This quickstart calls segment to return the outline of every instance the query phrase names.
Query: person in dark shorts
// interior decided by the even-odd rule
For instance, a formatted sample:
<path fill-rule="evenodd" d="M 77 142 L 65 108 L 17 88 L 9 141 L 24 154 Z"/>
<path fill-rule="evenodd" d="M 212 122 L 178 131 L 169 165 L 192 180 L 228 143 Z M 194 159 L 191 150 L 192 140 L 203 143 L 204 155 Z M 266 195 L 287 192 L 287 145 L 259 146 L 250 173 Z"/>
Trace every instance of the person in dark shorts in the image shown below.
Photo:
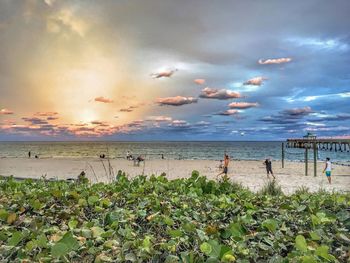
<path fill-rule="evenodd" d="M 226 178 L 228 172 L 229 158 L 229 157 L 226 153 L 224 156 L 224 162 L 223 171 L 217 175 L 217 177 L 222 174 L 224 174 Z"/>
<path fill-rule="evenodd" d="M 275 179 L 276 179 L 273 173 L 272 168 L 272 163 L 270 159 L 269 158 L 265 160 L 264 163 L 264 164 L 266 168 L 267 173 L 267 177 L 269 178 L 269 174 L 271 174 L 274 180 Z"/>
<path fill-rule="evenodd" d="M 138 157 L 134 159 L 134 166 L 140 166 L 140 162 L 144 162 L 145 160 L 141 155 L 139 156 Z"/>

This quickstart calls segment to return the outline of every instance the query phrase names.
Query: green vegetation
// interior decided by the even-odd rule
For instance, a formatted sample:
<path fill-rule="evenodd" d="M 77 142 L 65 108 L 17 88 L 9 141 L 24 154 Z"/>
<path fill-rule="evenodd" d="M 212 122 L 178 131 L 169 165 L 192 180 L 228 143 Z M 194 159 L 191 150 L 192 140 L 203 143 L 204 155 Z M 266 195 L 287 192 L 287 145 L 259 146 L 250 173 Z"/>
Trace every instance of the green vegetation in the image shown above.
<path fill-rule="evenodd" d="M 277 184 L 275 180 L 271 180 L 273 181 L 268 181 L 266 185 L 265 184 L 259 193 L 262 195 L 270 195 L 275 196 L 284 194 L 283 193 L 281 187 Z"/>
<path fill-rule="evenodd" d="M 175 262 L 347 262 L 349 258 L 350 236 L 350 194 L 320 192 L 311 194 L 304 189 L 293 195 L 287 196 L 275 191 L 255 194 L 236 184 L 232 184 L 226 180 L 220 182 L 210 181 L 194 172 L 191 178 L 168 181 L 165 176 L 147 178 L 143 175 L 130 180 L 120 171 L 114 183 L 106 184 L 70 183 L 62 181 L 53 182 L 28 180 L 20 182 L 10 178 L 0 180 L 0 262 Z"/>

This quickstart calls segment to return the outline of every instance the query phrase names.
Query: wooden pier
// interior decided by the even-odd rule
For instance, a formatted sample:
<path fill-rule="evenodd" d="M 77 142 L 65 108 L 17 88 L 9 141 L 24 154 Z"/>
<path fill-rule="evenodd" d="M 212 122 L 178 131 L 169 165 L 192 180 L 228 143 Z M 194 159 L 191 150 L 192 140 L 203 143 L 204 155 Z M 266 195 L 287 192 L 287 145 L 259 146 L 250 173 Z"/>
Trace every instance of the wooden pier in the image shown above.
<path fill-rule="evenodd" d="M 308 176 L 308 165 L 309 151 L 313 151 L 314 175 L 317 176 L 317 161 L 318 151 L 322 150 L 323 151 L 328 151 L 350 153 L 350 139 L 342 139 L 322 138 L 318 138 L 314 135 L 309 133 L 302 138 L 287 139 L 286 143 L 282 143 L 282 168 L 284 168 L 285 148 L 290 148 L 305 149 L 305 155 L 304 153 L 305 163 L 305 175 Z"/>

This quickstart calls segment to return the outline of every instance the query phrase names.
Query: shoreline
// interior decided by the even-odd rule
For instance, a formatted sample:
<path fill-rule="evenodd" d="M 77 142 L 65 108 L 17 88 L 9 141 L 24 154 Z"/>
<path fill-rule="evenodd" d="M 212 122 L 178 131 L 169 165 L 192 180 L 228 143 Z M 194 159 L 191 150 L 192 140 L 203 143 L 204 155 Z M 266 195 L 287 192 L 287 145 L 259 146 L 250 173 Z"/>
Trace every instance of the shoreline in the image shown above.
<path fill-rule="evenodd" d="M 74 179 L 84 170 L 88 179 L 93 182 L 109 182 L 117 173 L 119 169 L 124 172 L 130 177 L 134 177 L 138 175 L 158 175 L 165 173 L 169 180 L 179 178 L 190 177 L 193 170 L 197 170 L 201 176 L 216 180 L 216 176 L 220 171 L 219 167 L 219 162 L 214 160 L 174 160 L 166 159 L 154 160 L 156 159 L 147 160 L 139 166 L 134 166 L 134 162 L 123 159 L 76 158 L 41 158 L 37 159 L 31 158 L 0 158 L 0 176 L 13 176 L 19 178 L 40 178 L 45 175 L 47 179 Z M 297 162 L 285 161 L 285 168 L 281 168 L 281 161 L 273 161 L 272 167 L 277 179 L 276 180 L 281 187 L 284 193 L 289 194 L 304 186 L 313 192 L 322 189 L 329 191 L 350 191 L 350 167 L 333 164 L 332 176 L 333 184 L 329 185 L 325 176 L 322 172 L 323 168 L 323 163 L 317 162 L 317 177 L 313 177 L 313 165 L 309 162 L 309 175 L 305 177 L 305 166 L 303 162 Z M 263 160 L 231 160 L 228 175 L 232 182 L 240 183 L 254 192 L 259 191 L 267 182 L 266 170 L 263 164 Z M 114 174 L 115 175 L 108 174 L 109 168 L 109 162 Z"/>
<path fill-rule="evenodd" d="M 48 160 L 46 159 L 53 160 L 55 159 L 60 160 L 79 160 L 84 161 L 88 160 L 93 161 L 98 161 L 102 160 L 104 161 L 111 160 L 119 161 L 126 160 L 126 157 L 121 157 L 101 158 L 97 156 L 94 157 L 92 156 L 85 157 L 81 156 L 52 156 L 48 157 L 46 156 L 37 158 L 31 157 L 31 158 L 20 156 L 22 157 L 16 157 L 10 156 L 8 157 L 4 156 L 0 156 L 0 160 L 7 160 L 11 159 L 22 160 Z M 214 159 L 196 158 L 178 159 L 166 158 L 164 159 L 158 158 L 146 159 L 146 161 L 203 161 L 212 161 L 219 162 L 223 159 Z M 243 159 L 233 158 L 229 161 L 248 161 L 246 162 L 255 161 L 263 161 L 266 159 L 258 159 L 256 158 L 248 159 L 247 158 Z M 337 163 L 337 165 L 350 165 L 350 161 L 339 160 L 337 159 L 332 159 L 332 163 Z M 300 159 L 285 159 L 284 162 L 300 163 L 304 163 L 304 160 Z M 282 159 L 272 159 L 273 162 L 282 162 Z M 319 160 L 318 158 L 317 163 L 324 163 L 324 160 Z M 309 165 L 313 163 L 313 159 L 309 159 Z"/>

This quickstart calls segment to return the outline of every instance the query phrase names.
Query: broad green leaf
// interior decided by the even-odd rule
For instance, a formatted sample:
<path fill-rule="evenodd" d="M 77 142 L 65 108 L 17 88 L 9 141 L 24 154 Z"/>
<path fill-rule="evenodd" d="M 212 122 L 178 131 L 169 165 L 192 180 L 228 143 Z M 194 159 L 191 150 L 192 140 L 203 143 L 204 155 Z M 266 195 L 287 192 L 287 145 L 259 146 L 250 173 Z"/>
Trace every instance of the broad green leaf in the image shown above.
<path fill-rule="evenodd" d="M 9 213 L 4 209 L 0 209 L 0 219 L 4 221 L 7 220 L 8 216 Z"/>
<path fill-rule="evenodd" d="M 70 249 L 66 244 L 62 243 L 56 243 L 51 249 L 51 254 L 55 257 L 59 257 L 64 256 L 70 252 Z"/>
<path fill-rule="evenodd" d="M 168 255 L 165 260 L 164 262 L 167 263 L 175 263 L 180 262 L 179 258 L 177 256 L 173 255 Z"/>
<path fill-rule="evenodd" d="M 137 260 L 137 259 L 134 253 L 129 253 L 125 255 L 125 260 L 127 261 L 136 262 Z"/>
<path fill-rule="evenodd" d="M 222 258 L 222 262 L 234 262 L 236 260 L 235 256 L 234 256 L 230 254 L 225 254 Z"/>
<path fill-rule="evenodd" d="M 23 237 L 22 233 L 19 231 L 17 231 L 13 233 L 11 237 L 8 241 L 7 245 L 10 246 L 16 246 L 22 241 Z"/>
<path fill-rule="evenodd" d="M 339 221 L 343 222 L 349 219 L 350 217 L 350 212 L 349 212 L 345 210 L 338 212 L 336 215 L 339 220 Z"/>
<path fill-rule="evenodd" d="M 96 226 L 95 227 L 91 227 L 92 235 L 94 238 L 99 237 L 105 232 L 104 229 L 100 228 L 102 227 Z"/>
<path fill-rule="evenodd" d="M 95 202 L 96 204 L 99 200 L 99 198 L 100 197 L 96 196 L 92 195 L 94 196 L 89 196 L 88 199 L 88 204 L 91 205 L 95 205 Z"/>
<path fill-rule="evenodd" d="M 205 254 L 208 256 L 211 254 L 212 250 L 212 246 L 207 242 L 203 242 L 200 246 L 200 250 Z"/>
<path fill-rule="evenodd" d="M 321 222 L 321 220 L 315 215 L 311 215 L 311 219 L 314 226 L 319 225 Z"/>
<path fill-rule="evenodd" d="M 32 250 L 36 248 L 37 247 L 37 243 L 36 242 L 32 240 L 32 241 L 27 242 L 26 246 L 25 247 L 27 251 L 32 252 Z"/>
<path fill-rule="evenodd" d="M 331 261 L 335 259 L 336 258 L 332 255 L 328 253 L 329 249 L 329 248 L 330 247 L 322 245 L 324 246 L 322 246 L 318 247 L 315 252 L 316 255 L 324 259 Z"/>
<path fill-rule="evenodd" d="M 212 248 L 212 252 L 211 250 L 210 256 L 216 258 L 220 258 L 221 246 L 216 240 L 209 240 L 208 242 L 211 246 Z"/>
<path fill-rule="evenodd" d="M 70 252 L 71 251 L 77 250 L 80 246 L 78 241 L 77 240 L 72 234 L 71 232 L 67 232 L 51 249 L 51 252 L 54 257 L 59 257 L 64 256 Z"/>
<path fill-rule="evenodd" d="M 239 223 L 234 223 L 230 224 L 229 228 L 232 236 L 235 237 L 239 237 L 239 238 L 243 236 L 244 234 L 244 230 L 241 224 Z"/>
<path fill-rule="evenodd" d="M 262 224 L 263 227 L 268 229 L 271 232 L 275 232 L 277 229 L 278 225 L 278 221 L 277 221 L 273 219 L 266 219 Z"/>
<path fill-rule="evenodd" d="M 150 253 L 151 251 L 152 242 L 151 241 L 152 237 L 150 236 L 146 236 L 143 241 L 142 244 L 143 249 L 147 252 Z"/>
<path fill-rule="evenodd" d="M 163 220 L 165 224 L 169 226 L 173 226 L 174 224 L 174 220 L 167 216 L 166 217 L 165 215 Z"/>
<path fill-rule="evenodd" d="M 195 231 L 196 227 L 193 223 L 186 223 L 182 225 L 183 230 L 185 230 L 187 232 L 191 232 Z"/>
<path fill-rule="evenodd" d="M 71 229 L 75 229 L 77 227 L 78 223 L 78 221 L 74 219 L 72 221 L 71 219 L 68 223 L 69 228 Z"/>
<path fill-rule="evenodd" d="M 89 229 L 84 228 L 84 229 L 81 230 L 81 235 L 86 238 L 91 238 L 92 236 L 92 231 Z"/>
<path fill-rule="evenodd" d="M 300 235 L 298 235 L 295 239 L 295 244 L 296 248 L 303 252 L 306 252 L 307 250 L 307 244 L 305 239 L 304 236 Z"/>
<path fill-rule="evenodd" d="M 34 200 L 31 202 L 31 206 L 35 209 L 33 210 L 37 210 L 41 209 L 42 205 L 40 201 L 38 200 Z"/>
<path fill-rule="evenodd" d="M 168 230 L 169 235 L 172 237 L 179 237 L 183 236 L 183 234 L 181 230 L 177 229 L 175 230 Z"/>
<path fill-rule="evenodd" d="M 299 212 L 301 212 L 305 210 L 306 208 L 306 206 L 304 205 L 302 205 L 298 207 L 297 210 Z"/>
<path fill-rule="evenodd" d="M 317 234 L 318 233 L 314 231 L 309 233 L 312 240 L 318 241 L 321 240 L 321 237 Z"/>
<path fill-rule="evenodd" d="M 39 235 L 37 238 L 37 242 L 36 242 L 39 247 L 46 248 L 47 246 L 48 241 L 45 235 L 43 234 Z"/>
<path fill-rule="evenodd" d="M 79 243 L 75 237 L 73 236 L 71 232 L 67 232 L 62 238 L 59 242 L 60 243 L 66 244 L 70 249 L 75 250 L 79 248 L 80 247 Z"/>
<path fill-rule="evenodd" d="M 350 238 L 345 235 L 346 234 L 338 233 L 336 236 L 338 239 L 348 244 L 350 244 Z"/>
<path fill-rule="evenodd" d="M 82 207 L 87 206 L 87 202 L 86 199 L 82 199 L 82 198 L 78 200 L 78 205 Z"/>
<path fill-rule="evenodd" d="M 312 256 L 304 256 L 301 258 L 301 262 L 304 263 L 317 263 L 317 260 Z"/>

